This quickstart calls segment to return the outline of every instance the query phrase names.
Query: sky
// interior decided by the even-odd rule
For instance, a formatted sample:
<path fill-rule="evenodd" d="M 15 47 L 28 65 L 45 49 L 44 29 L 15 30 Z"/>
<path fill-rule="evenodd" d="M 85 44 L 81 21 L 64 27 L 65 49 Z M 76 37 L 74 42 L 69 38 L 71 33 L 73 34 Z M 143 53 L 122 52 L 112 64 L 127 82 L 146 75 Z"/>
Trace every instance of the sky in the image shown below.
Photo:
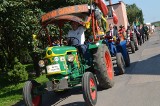
<path fill-rule="evenodd" d="M 139 9 L 141 9 L 143 13 L 144 21 L 146 23 L 151 22 L 160 21 L 160 0 L 121 0 L 122 1 L 126 4 L 131 4 L 135 3 Z M 120 1 L 120 0 L 112 0 L 112 4 L 117 3 Z"/>

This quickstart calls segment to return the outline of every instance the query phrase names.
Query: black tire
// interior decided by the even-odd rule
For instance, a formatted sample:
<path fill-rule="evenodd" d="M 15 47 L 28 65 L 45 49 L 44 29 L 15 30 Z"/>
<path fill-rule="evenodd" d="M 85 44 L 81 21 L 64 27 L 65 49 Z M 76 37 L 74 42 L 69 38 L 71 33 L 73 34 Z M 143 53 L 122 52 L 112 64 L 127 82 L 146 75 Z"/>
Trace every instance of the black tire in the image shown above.
<path fill-rule="evenodd" d="M 130 65 L 130 57 L 128 51 L 127 53 L 127 57 L 126 55 L 125 63 L 126 67 L 129 67 Z"/>
<path fill-rule="evenodd" d="M 109 49 L 108 48 L 105 44 L 101 44 L 103 45 L 99 46 L 97 50 L 94 52 L 97 52 L 93 54 L 94 58 L 94 64 L 96 72 L 96 74 L 99 84 L 99 86 L 103 89 L 111 88 L 114 84 L 114 73 L 112 61 Z"/>
<path fill-rule="evenodd" d="M 82 85 L 83 97 L 87 105 L 88 106 L 95 106 L 97 102 L 97 86 L 96 81 L 94 76 L 91 72 L 87 72 L 83 74 L 82 81 Z"/>
<path fill-rule="evenodd" d="M 134 42 L 132 41 L 130 41 L 131 51 L 133 53 L 135 53 L 135 49 Z"/>
<path fill-rule="evenodd" d="M 123 57 L 121 53 L 117 53 L 116 55 L 116 59 L 118 71 L 118 75 L 119 73 L 120 75 L 125 73 L 125 63 Z"/>
<path fill-rule="evenodd" d="M 23 89 L 23 98 L 26 106 L 41 106 L 42 98 L 42 96 L 40 95 L 35 95 L 33 92 L 34 89 L 38 86 L 40 86 L 40 84 L 33 80 L 31 81 L 27 81 L 24 86 Z"/>

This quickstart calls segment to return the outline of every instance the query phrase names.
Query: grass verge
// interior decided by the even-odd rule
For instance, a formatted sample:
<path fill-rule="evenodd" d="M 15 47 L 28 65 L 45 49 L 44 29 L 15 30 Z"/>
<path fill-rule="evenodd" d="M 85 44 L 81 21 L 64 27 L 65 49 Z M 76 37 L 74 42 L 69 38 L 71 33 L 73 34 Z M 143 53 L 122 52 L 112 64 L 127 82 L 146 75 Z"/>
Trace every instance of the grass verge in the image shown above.
<path fill-rule="evenodd" d="M 22 95 L 22 90 L 25 82 L 21 83 L 20 83 L 16 85 L 10 85 L 2 87 L 0 87 L 0 106 L 12 106 L 23 100 Z M 41 83 L 43 83 L 49 80 L 44 76 L 46 75 L 43 75 L 35 79 L 37 81 Z"/>

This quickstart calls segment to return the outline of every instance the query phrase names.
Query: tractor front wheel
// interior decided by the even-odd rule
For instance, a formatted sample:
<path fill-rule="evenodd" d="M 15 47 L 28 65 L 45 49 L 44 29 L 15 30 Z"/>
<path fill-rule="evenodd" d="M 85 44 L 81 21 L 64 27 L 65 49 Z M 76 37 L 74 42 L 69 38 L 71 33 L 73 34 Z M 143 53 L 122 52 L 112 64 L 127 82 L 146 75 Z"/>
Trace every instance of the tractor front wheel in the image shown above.
<path fill-rule="evenodd" d="M 87 106 L 95 106 L 97 101 L 97 86 L 96 81 L 94 76 L 91 72 L 88 72 L 84 73 L 84 74 L 82 78 L 82 83 L 83 97 L 85 101 L 87 104 Z"/>
<path fill-rule="evenodd" d="M 42 97 L 42 96 L 37 94 L 37 87 L 41 85 L 40 84 L 34 80 L 30 81 L 28 81 L 26 82 L 24 87 L 23 88 L 23 98 L 26 105 L 27 106 L 40 106 L 41 105 Z"/>
<path fill-rule="evenodd" d="M 125 72 L 125 63 L 123 57 L 121 53 L 117 53 L 116 56 L 117 66 L 118 70 L 118 74 L 124 74 Z"/>

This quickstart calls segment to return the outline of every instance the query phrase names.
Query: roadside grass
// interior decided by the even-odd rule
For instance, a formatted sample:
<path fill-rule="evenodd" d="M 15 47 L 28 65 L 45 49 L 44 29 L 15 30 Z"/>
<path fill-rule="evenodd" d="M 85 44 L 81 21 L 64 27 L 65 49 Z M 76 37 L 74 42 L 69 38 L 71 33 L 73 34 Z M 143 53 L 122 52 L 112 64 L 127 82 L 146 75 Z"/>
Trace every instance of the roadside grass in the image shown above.
<path fill-rule="evenodd" d="M 25 83 L 26 82 L 21 82 L 23 83 L 20 83 L 16 85 L 10 84 L 12 85 L 7 85 L 2 87 L 1 85 L 0 87 L 0 106 L 12 106 L 17 103 L 23 100 L 22 94 L 22 90 Z M 43 75 L 37 78 L 34 79 L 40 83 L 43 83 L 47 81 L 48 81 L 48 80 L 45 75 Z"/>

